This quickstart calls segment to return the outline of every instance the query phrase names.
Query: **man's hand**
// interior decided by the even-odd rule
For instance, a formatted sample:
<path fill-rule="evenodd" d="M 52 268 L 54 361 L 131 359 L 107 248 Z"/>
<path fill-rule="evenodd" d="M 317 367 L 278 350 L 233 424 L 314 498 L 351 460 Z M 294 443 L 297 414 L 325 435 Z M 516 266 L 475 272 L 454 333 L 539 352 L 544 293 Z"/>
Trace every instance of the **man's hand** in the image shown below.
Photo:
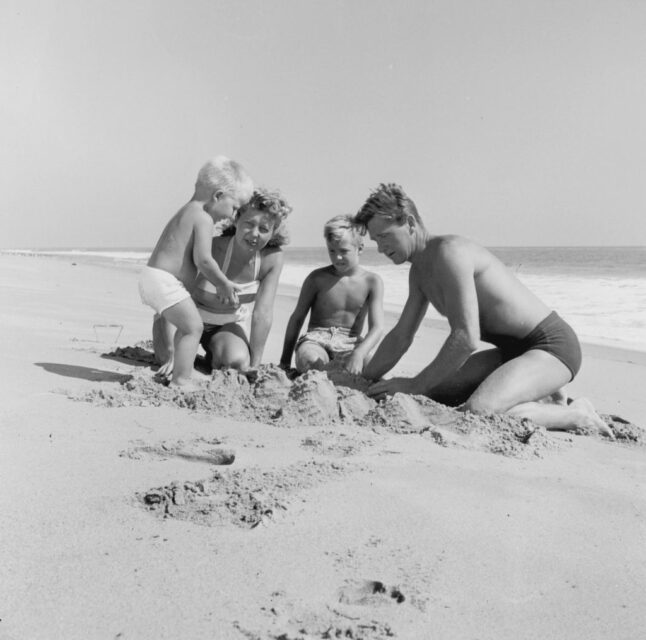
<path fill-rule="evenodd" d="M 399 392 L 414 395 L 423 394 L 422 390 L 418 388 L 415 378 L 396 377 L 386 380 L 381 380 L 371 385 L 367 391 L 367 395 L 378 400 L 382 399 L 387 395 L 392 395 Z"/>

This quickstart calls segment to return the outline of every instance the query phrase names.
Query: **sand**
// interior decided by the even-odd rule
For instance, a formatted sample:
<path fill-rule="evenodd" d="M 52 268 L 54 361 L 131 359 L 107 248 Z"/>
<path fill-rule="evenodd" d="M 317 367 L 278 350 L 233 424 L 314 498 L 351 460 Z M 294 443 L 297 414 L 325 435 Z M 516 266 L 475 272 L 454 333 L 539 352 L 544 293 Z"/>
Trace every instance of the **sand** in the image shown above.
<path fill-rule="evenodd" d="M 333 372 L 314 372 L 294 381 L 274 366 L 282 346 L 282 332 L 294 302 L 285 288 L 278 297 L 264 365 L 255 381 L 234 372 L 197 373 L 198 393 L 176 392 L 154 382 L 147 339 L 152 316 L 138 301 L 134 269 L 49 258 L 0 255 L 0 322 L 4 338 L 0 416 L 0 538 L 0 638 L 232 638 L 366 638 L 642 638 L 646 620 L 646 450 L 640 425 L 646 424 L 646 354 L 586 345 L 583 371 L 569 389 L 570 396 L 587 395 L 619 436 L 615 443 L 594 435 L 553 433 L 510 418 L 486 419 L 466 416 L 419 397 L 398 395 L 379 405 L 364 395 L 365 381 Z M 396 372 L 412 374 L 437 347 L 445 334 L 426 325 Z"/>

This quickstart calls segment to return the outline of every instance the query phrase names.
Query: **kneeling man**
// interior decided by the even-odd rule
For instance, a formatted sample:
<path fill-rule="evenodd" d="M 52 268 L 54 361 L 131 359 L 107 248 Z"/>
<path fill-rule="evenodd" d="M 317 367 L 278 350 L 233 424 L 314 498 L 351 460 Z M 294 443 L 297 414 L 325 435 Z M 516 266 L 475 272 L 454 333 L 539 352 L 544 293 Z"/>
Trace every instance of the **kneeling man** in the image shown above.
<path fill-rule="evenodd" d="M 386 336 L 363 371 L 367 378 L 379 381 L 370 386 L 369 395 L 377 396 L 399 392 L 426 395 L 437 401 L 477 413 L 505 413 L 527 418 L 550 429 L 595 429 L 612 438 L 612 433 L 587 400 L 582 398 L 568 404 L 538 402 L 546 398 L 563 399 L 561 388 L 573 379 L 581 366 L 581 349 L 576 335 L 570 326 L 523 285 L 505 265 L 486 249 L 460 236 L 433 236 L 426 229 L 413 202 L 397 184 L 381 184 L 368 198 L 356 217 L 383 254 L 396 264 L 410 262 L 408 298 L 398 323 Z M 415 377 L 380 380 L 400 359 L 412 343 L 430 302 L 449 321 L 450 333 L 434 359 Z M 491 343 L 496 348 L 478 351 L 480 340 Z"/>

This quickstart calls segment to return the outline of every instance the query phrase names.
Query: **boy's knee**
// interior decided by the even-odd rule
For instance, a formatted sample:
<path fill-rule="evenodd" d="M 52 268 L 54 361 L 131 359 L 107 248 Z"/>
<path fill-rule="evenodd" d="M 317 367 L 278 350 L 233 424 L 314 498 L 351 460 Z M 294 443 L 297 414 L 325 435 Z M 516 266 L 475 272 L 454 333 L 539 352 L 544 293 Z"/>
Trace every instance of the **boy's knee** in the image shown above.
<path fill-rule="evenodd" d="M 329 361 L 329 359 L 325 353 L 319 350 L 303 349 L 298 349 L 295 355 L 295 365 L 297 370 L 302 373 L 310 369 L 322 369 Z"/>

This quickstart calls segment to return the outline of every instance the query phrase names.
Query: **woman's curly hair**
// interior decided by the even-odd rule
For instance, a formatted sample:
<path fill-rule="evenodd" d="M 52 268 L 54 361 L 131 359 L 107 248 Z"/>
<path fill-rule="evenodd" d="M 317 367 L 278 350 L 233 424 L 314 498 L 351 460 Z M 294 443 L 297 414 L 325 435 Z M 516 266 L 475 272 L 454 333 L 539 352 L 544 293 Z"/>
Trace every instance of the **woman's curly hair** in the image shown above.
<path fill-rule="evenodd" d="M 289 243 L 289 236 L 286 224 L 286 219 L 291 212 L 292 208 L 281 194 L 276 190 L 271 190 L 264 188 L 256 188 L 250 200 L 245 204 L 240 207 L 235 216 L 235 223 L 248 209 L 253 209 L 268 214 L 271 218 L 274 224 L 274 228 L 272 236 L 266 246 L 269 247 L 280 247 Z M 223 235 L 233 235 L 235 232 L 235 226 L 226 230 Z"/>

